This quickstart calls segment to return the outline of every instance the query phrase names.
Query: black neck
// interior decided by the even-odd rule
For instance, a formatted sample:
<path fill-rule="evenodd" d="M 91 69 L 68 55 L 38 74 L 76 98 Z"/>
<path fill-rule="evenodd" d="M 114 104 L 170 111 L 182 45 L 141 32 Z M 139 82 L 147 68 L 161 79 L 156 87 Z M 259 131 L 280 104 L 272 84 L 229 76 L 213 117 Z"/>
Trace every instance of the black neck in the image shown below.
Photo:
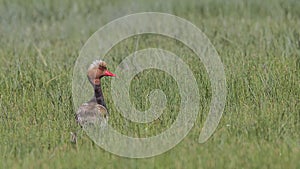
<path fill-rule="evenodd" d="M 106 104 L 105 103 L 102 91 L 101 84 L 97 85 L 94 85 L 94 92 L 96 100 L 97 103 L 105 107 L 106 109 Z"/>

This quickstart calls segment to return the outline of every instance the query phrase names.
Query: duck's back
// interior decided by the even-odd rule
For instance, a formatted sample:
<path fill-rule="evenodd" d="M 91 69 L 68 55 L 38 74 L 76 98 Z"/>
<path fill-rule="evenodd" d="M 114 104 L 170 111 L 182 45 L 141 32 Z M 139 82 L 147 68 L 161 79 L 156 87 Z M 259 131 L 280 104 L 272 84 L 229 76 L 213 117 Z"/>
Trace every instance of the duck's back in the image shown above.
<path fill-rule="evenodd" d="M 107 109 L 103 106 L 94 102 L 90 101 L 90 102 L 85 103 L 80 106 L 76 114 L 76 119 L 79 124 L 83 127 L 87 125 L 92 125 L 90 124 L 97 125 L 102 125 L 107 123 L 108 119 L 108 114 Z"/>

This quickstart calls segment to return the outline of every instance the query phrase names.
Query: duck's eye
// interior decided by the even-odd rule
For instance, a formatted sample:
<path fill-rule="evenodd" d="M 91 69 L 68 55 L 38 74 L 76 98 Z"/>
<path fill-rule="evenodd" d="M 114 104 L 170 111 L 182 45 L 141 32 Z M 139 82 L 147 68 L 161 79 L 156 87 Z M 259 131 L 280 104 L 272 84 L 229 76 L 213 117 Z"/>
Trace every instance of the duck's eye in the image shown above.
<path fill-rule="evenodd" d="M 106 70 L 107 68 L 103 66 L 99 66 L 99 69 L 102 70 Z"/>

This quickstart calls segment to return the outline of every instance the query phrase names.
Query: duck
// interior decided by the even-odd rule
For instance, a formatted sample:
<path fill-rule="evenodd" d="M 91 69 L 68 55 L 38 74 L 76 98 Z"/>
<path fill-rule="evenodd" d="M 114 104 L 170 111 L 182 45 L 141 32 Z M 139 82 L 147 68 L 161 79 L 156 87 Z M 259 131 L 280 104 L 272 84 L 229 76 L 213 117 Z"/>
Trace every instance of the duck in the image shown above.
<path fill-rule="evenodd" d="M 76 113 L 76 122 L 80 124 L 81 128 L 91 124 L 96 125 L 94 124 L 106 125 L 108 121 L 109 112 L 107 111 L 107 107 L 104 98 L 101 86 L 101 78 L 106 77 L 104 76 L 112 77 L 116 77 L 116 75 L 111 72 L 107 69 L 107 64 L 105 61 L 101 60 L 96 60 L 92 62 L 92 63 L 88 68 L 87 73 L 87 77 L 92 86 L 94 90 L 94 95 L 91 100 L 87 102 L 82 104 L 78 109 Z"/>

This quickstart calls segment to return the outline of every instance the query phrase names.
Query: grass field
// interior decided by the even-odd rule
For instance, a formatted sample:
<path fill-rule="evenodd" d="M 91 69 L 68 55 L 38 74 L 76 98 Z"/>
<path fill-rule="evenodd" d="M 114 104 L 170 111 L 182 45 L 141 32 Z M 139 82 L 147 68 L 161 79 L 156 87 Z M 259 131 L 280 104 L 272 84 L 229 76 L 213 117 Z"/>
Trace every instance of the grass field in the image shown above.
<path fill-rule="evenodd" d="M 261 1 L 257 0 L 169 1 L 91 1 L 51 0 L 40 1 L 34 0 L 16 1 L 0 0 L 0 152 L 0 168 L 179 168 L 296 168 L 300 168 L 300 12 L 300 0 L 273 0 Z M 132 52 L 149 47 L 159 47 L 176 53 L 188 64 L 193 72 L 199 86 L 201 105 L 197 123 L 185 139 L 170 151 L 155 157 L 143 159 L 122 158 L 105 151 L 99 147 L 83 132 L 79 133 L 78 143 L 75 145 L 70 142 L 70 131 L 80 130 L 74 119 L 75 109 L 72 102 L 72 78 L 73 68 L 80 50 L 89 37 L 102 26 L 116 18 L 132 13 L 147 11 L 167 12 L 187 19 L 200 28 L 209 38 L 218 52 L 225 67 L 227 83 L 227 100 L 225 110 L 219 125 L 213 136 L 204 144 L 198 144 L 198 137 L 209 108 L 211 93 L 209 79 L 202 64 L 189 49 L 171 39 L 159 36 L 139 35 L 139 47 L 136 48 L 136 36 L 123 41 L 110 51 L 109 55 L 120 61 Z M 160 120 L 149 124 L 136 124 L 122 118 L 112 104 L 110 93 L 110 79 L 106 78 L 103 81 L 104 92 L 111 114 L 110 123 L 122 133 L 137 137 L 156 135 L 171 125 L 176 117 L 180 100 L 177 87 L 172 77 L 160 71 L 146 70 L 137 76 L 131 83 L 131 100 L 139 110 L 148 109 L 149 103 L 146 96 L 153 89 L 160 87 L 168 97 L 167 109 Z M 110 65 L 112 72 L 117 65 Z M 167 83 L 160 83 L 163 77 Z"/>

